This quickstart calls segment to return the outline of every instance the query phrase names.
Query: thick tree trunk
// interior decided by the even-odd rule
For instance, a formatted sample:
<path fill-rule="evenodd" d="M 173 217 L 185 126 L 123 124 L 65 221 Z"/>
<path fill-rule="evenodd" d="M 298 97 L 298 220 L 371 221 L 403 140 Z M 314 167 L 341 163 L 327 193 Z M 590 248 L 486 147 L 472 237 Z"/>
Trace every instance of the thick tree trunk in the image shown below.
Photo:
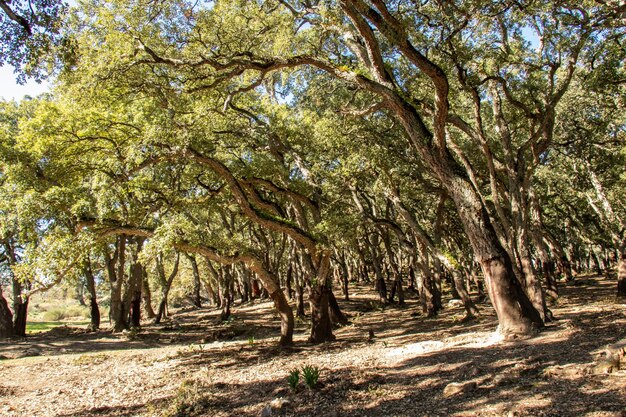
<path fill-rule="evenodd" d="M 471 188 L 469 183 L 453 178 L 448 178 L 444 183 L 449 195 L 456 205 L 462 224 L 474 251 L 475 256 L 482 268 L 489 295 L 499 320 L 499 331 L 506 337 L 523 336 L 533 334 L 537 328 L 544 325 L 540 315 L 528 298 L 521 286 L 514 273 L 510 258 L 500 243 L 492 226 L 488 215 L 479 197 Z"/>
<path fill-rule="evenodd" d="M 22 295 L 23 288 L 22 284 L 13 276 L 13 327 L 15 335 L 25 337 L 26 335 L 27 312 L 28 312 L 29 297 Z"/>
<path fill-rule="evenodd" d="M 329 299 L 330 289 L 324 286 L 317 285 L 310 288 L 309 299 L 312 325 L 311 326 L 311 333 L 309 339 L 310 342 L 316 344 L 335 340 L 332 330 L 332 324 L 329 312 Z"/>
<path fill-rule="evenodd" d="M 2 288 L 0 285 L 0 340 L 10 338 L 14 336 L 13 319 L 12 313 L 8 305 L 7 301 L 4 297 L 2 292 Z"/>
<path fill-rule="evenodd" d="M 28 312 L 29 297 L 20 297 L 20 301 L 18 303 L 14 303 L 14 324 L 13 322 L 14 330 L 14 335 L 19 336 L 26 337 L 27 312 Z"/>

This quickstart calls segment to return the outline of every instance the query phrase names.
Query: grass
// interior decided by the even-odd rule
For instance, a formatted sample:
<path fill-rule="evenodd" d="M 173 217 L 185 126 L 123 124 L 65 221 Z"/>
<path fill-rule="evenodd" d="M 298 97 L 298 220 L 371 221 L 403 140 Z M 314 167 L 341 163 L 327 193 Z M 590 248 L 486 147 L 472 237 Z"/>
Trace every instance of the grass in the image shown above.
<path fill-rule="evenodd" d="M 34 333 L 46 332 L 54 328 L 66 325 L 79 326 L 85 326 L 89 324 L 89 321 L 74 321 L 70 322 L 52 321 L 31 322 L 29 321 L 26 326 L 26 332 L 31 334 Z"/>

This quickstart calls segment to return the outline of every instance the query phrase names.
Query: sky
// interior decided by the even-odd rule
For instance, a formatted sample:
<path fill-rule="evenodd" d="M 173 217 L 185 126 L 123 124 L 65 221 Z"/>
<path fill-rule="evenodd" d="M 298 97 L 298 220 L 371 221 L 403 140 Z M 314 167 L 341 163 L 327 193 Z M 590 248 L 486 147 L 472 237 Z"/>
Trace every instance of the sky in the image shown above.
<path fill-rule="evenodd" d="M 39 84 L 31 80 L 24 85 L 20 85 L 16 83 L 16 78 L 13 72 L 13 67 L 9 65 L 0 66 L 0 98 L 8 101 L 13 100 L 20 101 L 25 95 L 36 96 L 49 90 L 49 86 L 46 82 Z"/>

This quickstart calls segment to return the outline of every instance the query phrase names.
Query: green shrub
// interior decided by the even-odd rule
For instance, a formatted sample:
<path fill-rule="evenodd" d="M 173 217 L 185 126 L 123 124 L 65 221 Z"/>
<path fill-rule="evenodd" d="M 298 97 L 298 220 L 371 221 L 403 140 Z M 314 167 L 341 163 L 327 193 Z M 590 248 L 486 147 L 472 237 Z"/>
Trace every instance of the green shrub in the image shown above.
<path fill-rule="evenodd" d="M 300 371 L 297 369 L 295 369 L 290 372 L 288 377 L 287 378 L 288 383 L 291 388 L 291 389 L 295 390 L 299 381 Z"/>
<path fill-rule="evenodd" d="M 62 308 L 55 308 L 45 312 L 43 315 L 44 320 L 47 321 L 59 321 L 67 317 L 65 315 L 65 310 Z"/>
<path fill-rule="evenodd" d="M 311 390 L 317 385 L 320 374 L 320 371 L 318 367 L 308 365 L 302 368 L 302 375 L 305 383 Z"/>
<path fill-rule="evenodd" d="M 43 317 L 45 321 L 58 321 L 71 318 L 86 318 L 90 316 L 90 312 L 88 307 L 85 306 L 75 305 L 64 307 L 56 307 L 49 310 L 44 313 Z"/>

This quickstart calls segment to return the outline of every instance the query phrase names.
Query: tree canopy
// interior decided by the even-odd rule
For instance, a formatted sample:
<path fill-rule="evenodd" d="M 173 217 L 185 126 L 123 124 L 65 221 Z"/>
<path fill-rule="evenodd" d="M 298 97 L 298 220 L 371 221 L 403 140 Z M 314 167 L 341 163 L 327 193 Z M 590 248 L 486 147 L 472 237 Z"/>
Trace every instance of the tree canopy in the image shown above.
<path fill-rule="evenodd" d="M 65 14 L 66 5 L 55 2 L 0 2 L 3 10 L 1 61 L 16 65 L 26 75 L 41 76 L 34 64 L 52 56 L 61 66 L 52 95 L 1 106 L 2 268 L 14 282 L 14 302 L 25 304 L 32 292 L 68 279 L 93 279 L 92 265 L 110 285 L 114 328 L 128 328 L 138 311 L 148 269 L 157 276 L 165 302 L 181 258 L 190 261 L 198 289 L 200 273 L 205 274 L 226 315 L 235 289 L 246 299 L 258 282 L 275 304 L 282 321 L 281 344 L 291 344 L 294 318 L 288 299 L 296 297 L 296 314 L 303 315 L 303 291 L 309 296 L 312 342 L 333 341 L 332 325 L 344 321 L 333 292 L 338 286 L 348 298 L 350 281 L 373 279 L 382 303 L 403 302 L 403 285 L 416 286 L 425 314 L 434 316 L 441 307 L 442 281 L 451 283 L 471 317 L 480 314 L 467 291 L 485 291 L 498 314 L 501 332 L 512 337 L 531 334 L 551 320 L 550 299 L 558 296 L 558 282 L 595 262 L 600 269 L 618 268 L 618 294 L 626 295 L 626 246 L 624 88 L 624 5 L 592 1 L 468 2 L 232 0 L 199 2 L 139 1 L 82 1 Z M 54 50 L 72 44 L 71 55 Z"/>

